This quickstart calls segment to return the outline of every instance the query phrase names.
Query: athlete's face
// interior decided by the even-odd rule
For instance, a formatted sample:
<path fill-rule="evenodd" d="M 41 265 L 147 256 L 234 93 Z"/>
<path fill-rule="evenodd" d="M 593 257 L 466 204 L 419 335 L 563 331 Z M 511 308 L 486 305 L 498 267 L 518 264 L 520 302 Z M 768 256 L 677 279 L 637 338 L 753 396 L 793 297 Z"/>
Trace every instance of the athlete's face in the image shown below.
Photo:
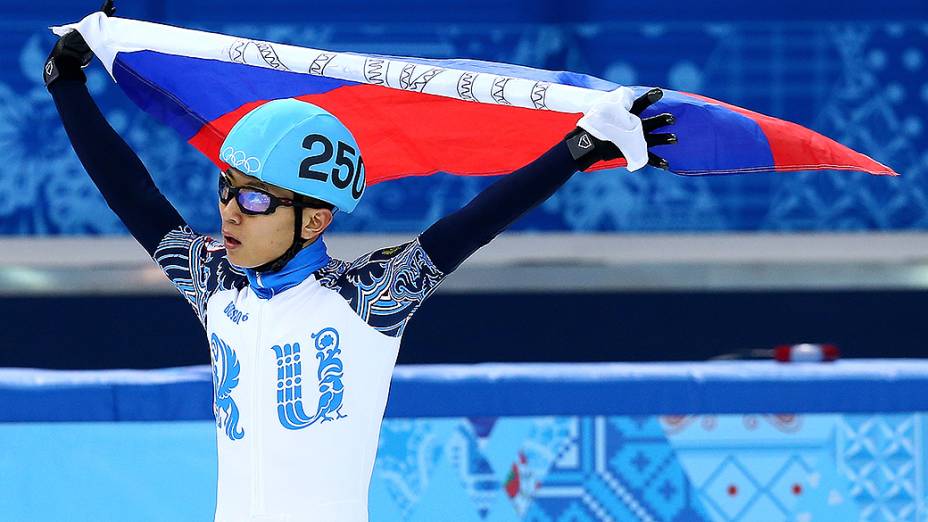
<path fill-rule="evenodd" d="M 293 207 L 279 205 L 273 213 L 266 215 L 251 215 L 243 213 L 234 196 L 225 204 L 219 201 L 219 208 L 222 221 L 222 233 L 228 258 L 234 264 L 241 267 L 252 268 L 265 264 L 281 256 L 292 245 L 295 215 Z M 314 241 L 332 221 L 332 212 L 326 209 L 318 209 L 304 208 L 301 233 L 305 246 Z M 235 169 L 230 169 L 226 174 L 234 188 L 246 186 L 258 189 L 280 198 L 292 199 L 295 195 L 291 191 L 263 183 L 256 178 L 246 175 Z"/>

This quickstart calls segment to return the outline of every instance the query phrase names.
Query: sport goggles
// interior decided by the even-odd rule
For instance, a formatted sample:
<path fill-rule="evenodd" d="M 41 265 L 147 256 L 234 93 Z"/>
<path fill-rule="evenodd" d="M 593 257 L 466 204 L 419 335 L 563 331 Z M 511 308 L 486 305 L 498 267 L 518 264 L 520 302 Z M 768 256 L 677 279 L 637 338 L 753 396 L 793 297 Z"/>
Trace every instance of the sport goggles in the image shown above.
<path fill-rule="evenodd" d="M 307 206 L 288 198 L 280 198 L 258 188 L 247 186 L 237 187 L 233 186 L 225 173 L 220 173 L 219 178 L 218 194 L 220 202 L 225 206 L 233 198 L 235 198 L 241 212 L 248 215 L 268 215 L 274 213 L 279 206 L 295 207 L 303 207 Z"/>

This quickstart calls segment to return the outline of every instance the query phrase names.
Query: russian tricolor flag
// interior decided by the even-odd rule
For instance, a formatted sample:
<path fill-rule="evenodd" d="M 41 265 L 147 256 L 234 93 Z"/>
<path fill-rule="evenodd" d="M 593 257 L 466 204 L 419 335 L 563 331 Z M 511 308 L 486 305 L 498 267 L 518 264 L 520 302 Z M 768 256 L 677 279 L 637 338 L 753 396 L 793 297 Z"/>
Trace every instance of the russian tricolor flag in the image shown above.
<path fill-rule="evenodd" d="M 94 14 L 75 24 L 54 29 L 58 35 L 76 28 L 130 98 L 157 119 L 170 126 L 222 169 L 226 167 L 218 157 L 219 147 L 232 126 L 248 111 L 270 100 L 291 97 L 316 104 L 338 117 L 355 135 L 365 159 L 368 184 L 405 177 L 444 172 L 460 175 L 493 175 L 510 173 L 535 159 L 574 128 L 581 115 L 601 94 L 618 86 L 587 75 L 468 60 L 440 60 L 333 52 L 272 43 Z M 896 175 L 890 168 L 802 126 L 694 94 L 665 90 L 664 98 L 644 112 L 643 117 L 670 111 L 677 119 L 669 131 L 677 134 L 680 143 L 653 149 L 668 160 L 673 172 L 684 175 L 698 175 L 811 170 L 850 170 L 882 175 Z M 594 169 L 625 165 L 621 160 L 595 165 Z M 640 95 L 647 87 L 631 87 Z"/>

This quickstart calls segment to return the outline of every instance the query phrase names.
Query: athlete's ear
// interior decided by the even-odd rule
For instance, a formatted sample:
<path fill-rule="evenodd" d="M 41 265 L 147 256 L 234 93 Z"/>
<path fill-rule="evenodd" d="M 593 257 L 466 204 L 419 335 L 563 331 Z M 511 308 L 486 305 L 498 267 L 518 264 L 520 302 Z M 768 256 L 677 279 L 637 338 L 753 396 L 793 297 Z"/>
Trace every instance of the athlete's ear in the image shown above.
<path fill-rule="evenodd" d="M 333 213 L 330 209 L 303 208 L 303 227 L 301 233 L 301 237 L 305 240 L 314 240 L 323 233 L 326 228 L 330 225 L 333 219 Z"/>

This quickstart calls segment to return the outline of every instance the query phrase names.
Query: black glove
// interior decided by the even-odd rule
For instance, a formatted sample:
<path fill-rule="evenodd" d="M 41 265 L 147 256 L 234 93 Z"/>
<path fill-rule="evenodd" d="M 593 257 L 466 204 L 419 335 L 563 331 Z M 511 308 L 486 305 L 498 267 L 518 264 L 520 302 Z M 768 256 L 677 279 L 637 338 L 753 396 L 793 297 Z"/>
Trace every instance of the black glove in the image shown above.
<path fill-rule="evenodd" d="M 71 79 L 76 79 L 82 82 L 86 82 L 86 77 L 81 69 L 89 64 L 95 56 L 83 38 L 76 30 L 73 30 L 60 38 L 52 50 L 45 63 L 44 70 L 44 81 L 47 88 L 60 78 Z M 100 10 L 107 16 L 111 16 L 116 12 L 112 0 L 106 0 Z"/>
<path fill-rule="evenodd" d="M 578 127 L 567 135 L 565 139 L 572 155 L 576 161 L 580 170 L 586 170 L 594 164 L 601 161 L 616 159 L 624 157 L 619 148 L 610 142 L 597 139 L 584 129 Z M 675 117 L 669 113 L 663 113 L 659 115 L 643 119 L 642 124 L 645 140 L 649 148 L 653 146 L 673 144 L 677 143 L 677 135 L 670 133 L 663 133 L 651 134 L 654 130 L 675 123 Z M 629 112 L 638 116 L 648 107 L 661 99 L 664 92 L 659 88 L 654 88 L 635 100 Z M 669 171 L 669 165 L 666 160 L 649 151 L 649 165 Z"/>

